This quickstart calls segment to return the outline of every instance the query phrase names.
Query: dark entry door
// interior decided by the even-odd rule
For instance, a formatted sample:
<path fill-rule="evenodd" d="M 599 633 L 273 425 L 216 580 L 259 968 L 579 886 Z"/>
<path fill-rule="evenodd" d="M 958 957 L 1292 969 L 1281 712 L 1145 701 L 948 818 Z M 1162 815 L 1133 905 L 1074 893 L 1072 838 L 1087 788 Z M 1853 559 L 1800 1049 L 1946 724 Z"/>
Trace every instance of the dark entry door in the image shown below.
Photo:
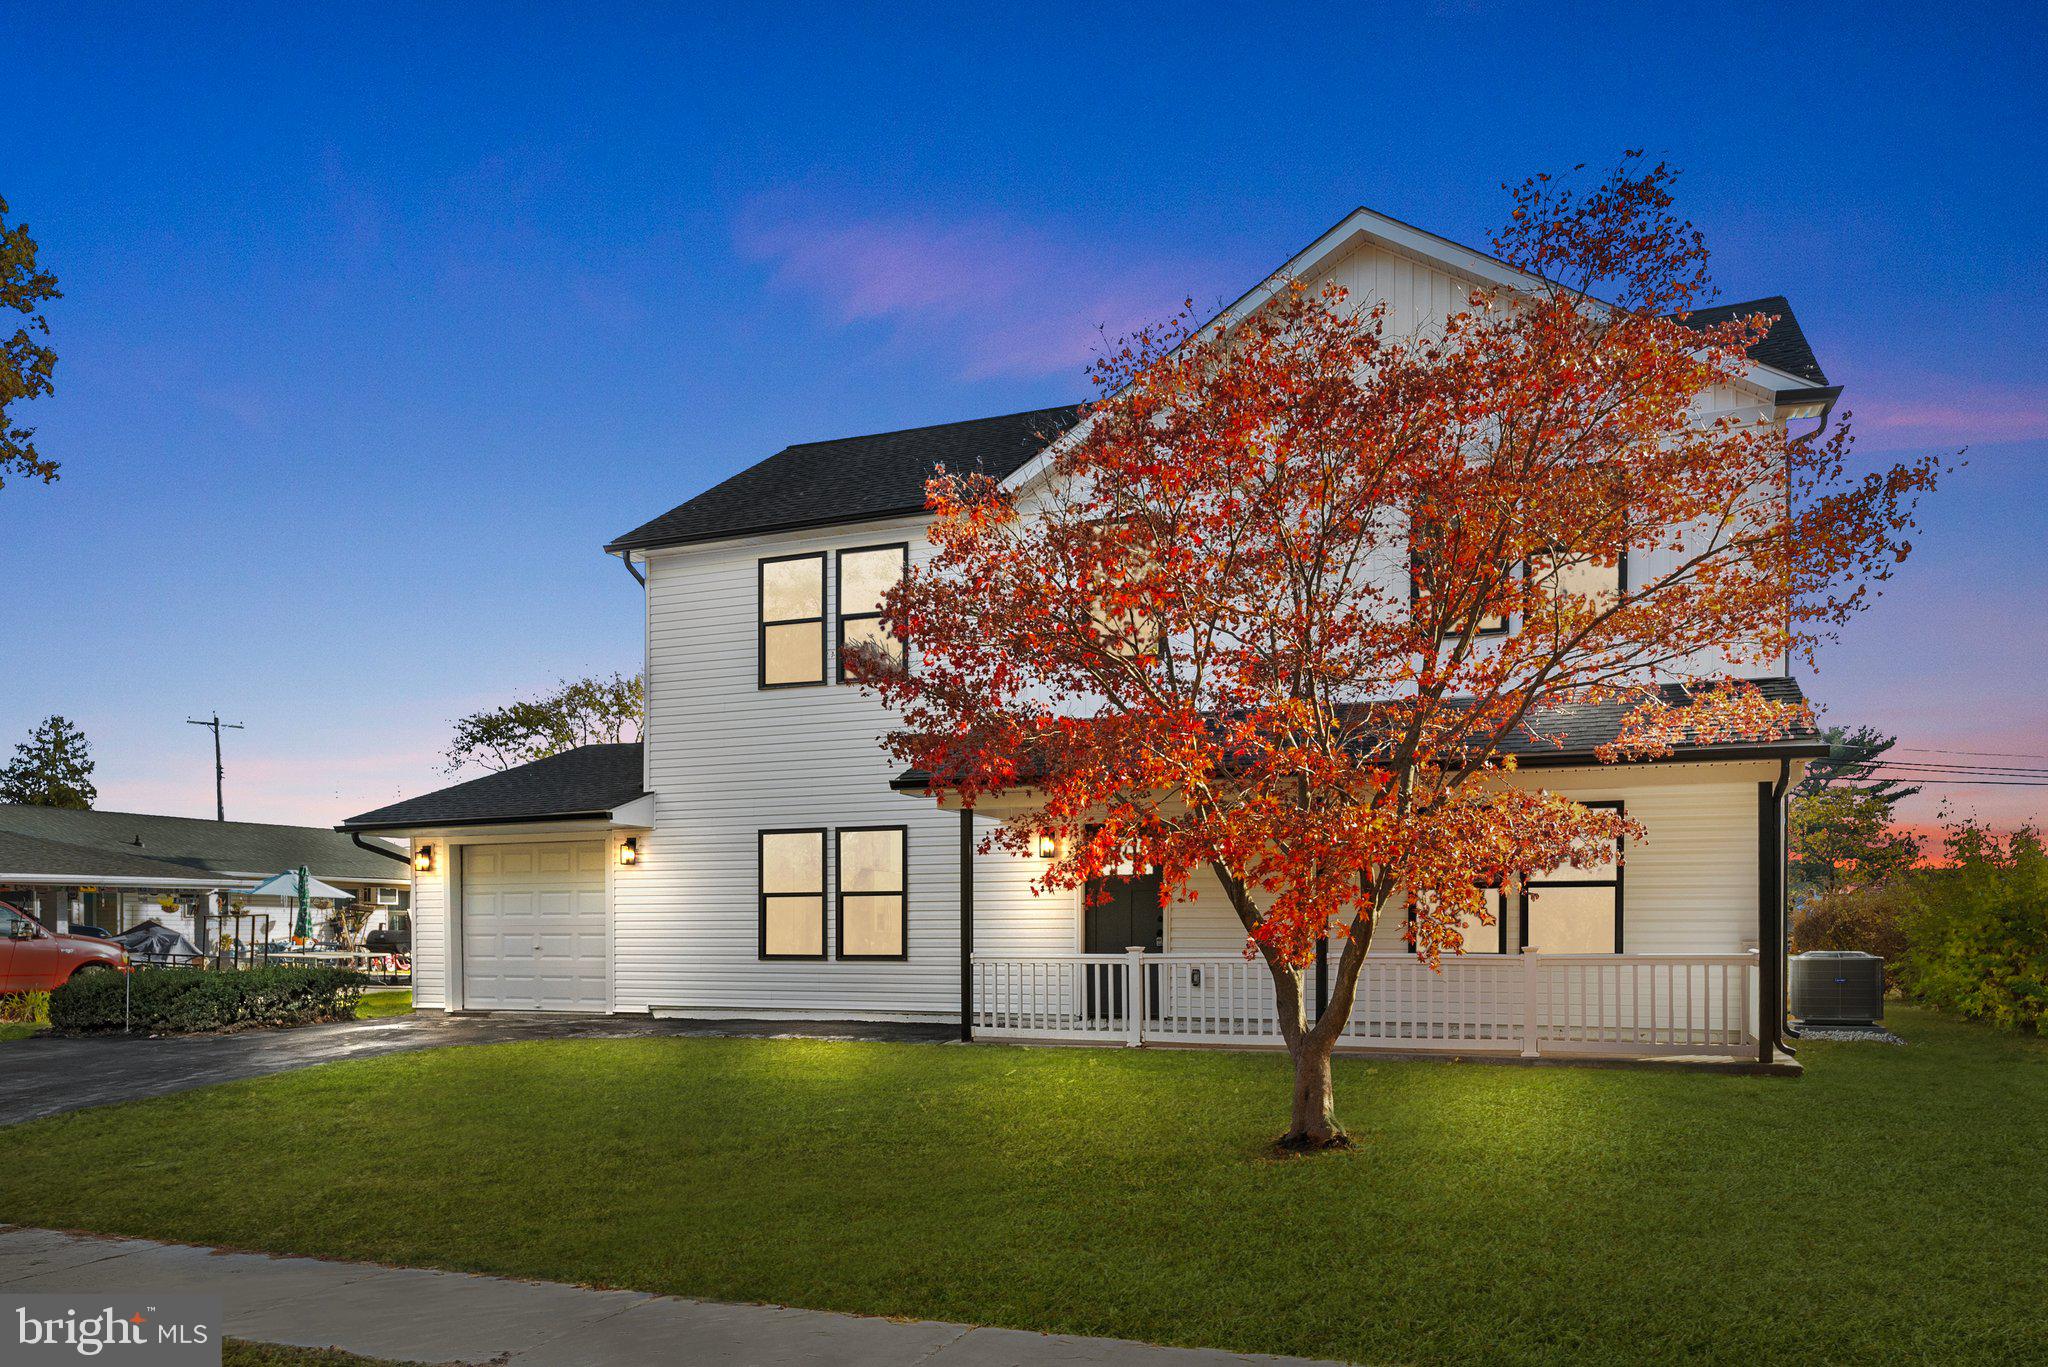
<path fill-rule="evenodd" d="M 1160 899 L 1160 876 L 1156 873 L 1103 879 L 1089 888 L 1084 925 L 1084 950 L 1091 954 L 1122 954 L 1135 945 L 1155 954 L 1163 950 L 1163 910 Z M 1120 968 L 1113 971 L 1092 968 L 1088 980 L 1087 1007 L 1090 1017 L 1101 1015 L 1104 1007 L 1121 1015 L 1124 976 Z M 1157 969 L 1148 967 L 1150 998 L 1157 1008 Z"/>

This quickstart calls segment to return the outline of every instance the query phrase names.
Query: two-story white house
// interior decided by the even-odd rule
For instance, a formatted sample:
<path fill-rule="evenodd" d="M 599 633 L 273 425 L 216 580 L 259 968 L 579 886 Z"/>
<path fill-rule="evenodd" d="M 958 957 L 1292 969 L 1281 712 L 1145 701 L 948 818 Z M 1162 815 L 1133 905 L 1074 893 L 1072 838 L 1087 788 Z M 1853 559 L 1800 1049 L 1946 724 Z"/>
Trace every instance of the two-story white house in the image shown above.
<path fill-rule="evenodd" d="M 642 743 L 590 746 L 353 817 L 341 830 L 405 837 L 412 843 L 415 1000 L 419 1009 L 565 1011 L 801 1020 L 848 1019 L 956 1023 L 963 1036 L 1118 1041 L 1277 1043 L 1264 966 L 1244 959 L 1244 933 L 1219 892 L 1162 907 L 1139 869 L 1097 897 L 1033 895 L 1034 861 L 975 849 L 997 811 L 942 810 L 876 744 L 891 718 L 838 671 L 839 647 L 876 633 L 879 596 L 926 552 L 923 485 L 936 467 L 1017 479 L 1078 417 L 1070 406 L 786 447 L 607 546 L 644 583 L 646 714 Z M 1611 865 L 1493 894 L 1495 917 L 1440 974 L 1414 961 L 1396 923 L 1378 926 L 1347 1045 L 1474 1052 L 1716 1055 L 1770 1063 L 1782 1017 L 1783 799 L 1807 760 L 1827 750 L 1810 733 L 1782 742 L 1685 748 L 1665 761 L 1599 765 L 1591 754 L 1621 723 L 1616 708 L 1586 708 L 1542 722 L 1566 744 L 1530 748 L 1516 780 L 1627 809 L 1650 833 Z M 1512 272 L 1491 257 L 1361 209 L 1284 265 L 1273 279 L 1339 280 L 1357 300 L 1387 302 L 1393 327 L 1422 327 L 1460 307 L 1474 284 L 1512 285 Z M 1695 314 L 1705 324 L 1737 311 L 1779 314 L 1738 393 L 1713 397 L 1767 422 L 1824 417 L 1836 396 L 1781 298 Z M 1797 698 L 1798 684 L 1788 677 L 1760 681 L 1773 696 Z"/>

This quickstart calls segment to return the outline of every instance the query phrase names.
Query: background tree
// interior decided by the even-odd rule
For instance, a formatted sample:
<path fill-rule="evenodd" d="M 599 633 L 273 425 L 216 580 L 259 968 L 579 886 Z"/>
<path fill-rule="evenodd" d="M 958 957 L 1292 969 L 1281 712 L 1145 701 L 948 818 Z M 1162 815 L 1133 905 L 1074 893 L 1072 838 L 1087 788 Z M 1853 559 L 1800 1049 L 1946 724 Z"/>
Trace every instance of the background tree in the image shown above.
<path fill-rule="evenodd" d="M 1838 725 L 1827 729 L 1822 736 L 1830 745 L 1830 755 L 1809 762 L 1801 783 L 1794 788 L 1795 795 L 1813 794 L 1847 786 L 1881 799 L 1888 807 L 1922 791 L 1922 786 L 1880 776 L 1886 764 L 1883 757 L 1897 744 L 1897 739 L 1868 726 L 1859 726 L 1852 731 Z"/>
<path fill-rule="evenodd" d="M 1891 806 L 1882 796 L 1853 787 L 1843 786 L 1797 796 L 1789 807 L 1788 832 L 1796 900 L 1802 903 L 1811 896 L 1878 887 L 1912 868 L 1922 852 L 1916 839 L 1893 828 Z"/>
<path fill-rule="evenodd" d="M 1400 337 L 1338 290 L 1286 285 L 1248 317 L 1195 329 L 1182 320 L 1132 337 L 1094 368 L 1101 398 L 1053 452 L 1045 479 L 1021 493 L 983 477 L 940 476 L 929 487 L 934 554 L 888 597 L 888 625 L 919 652 L 909 672 L 866 679 L 902 717 L 887 748 L 931 775 L 936 794 L 968 804 L 1002 793 L 1009 815 L 987 843 L 1024 854 L 1042 832 L 1059 841 L 1040 886 L 1083 889 L 1132 857 L 1156 867 L 1169 898 L 1210 869 L 1270 974 L 1295 1080 L 1286 1146 L 1341 1144 L 1328 1068 L 1377 919 L 1409 907 L 1420 961 L 1459 952 L 1465 916 L 1486 916 L 1482 886 L 1602 860 L 1635 822 L 1514 781 L 1509 741 L 1559 742 L 1539 721 L 1550 704 L 1618 700 L 1628 719 L 1603 760 L 1666 754 L 1674 742 L 1776 737 L 1803 717 L 1738 680 L 1777 671 L 1848 621 L 1906 553 L 1913 503 L 1944 468 L 1933 459 L 1852 476 L 1845 423 L 1824 436 L 1694 416 L 1694 400 L 1741 377 L 1766 318 L 1691 330 L 1675 319 L 1707 295 L 1704 243 L 1671 209 L 1671 171 L 1631 161 L 1586 191 L 1542 176 L 1518 187 L 1495 253 L 1525 273 L 1523 290 L 1476 290 L 1439 333 Z M 1340 946 L 1325 1011 L 1311 1020 L 1301 978 L 1324 937 Z M 1683 698 L 1658 687 L 1677 671 L 1694 681 Z M 1607 572 L 1629 553 L 1627 584 Z"/>
<path fill-rule="evenodd" d="M 641 678 L 616 674 L 563 682 L 547 695 L 468 715 L 455 722 L 455 736 L 445 755 L 447 772 L 453 773 L 472 763 L 493 770 L 503 770 L 586 744 L 624 741 L 638 736 L 645 707 Z"/>
<path fill-rule="evenodd" d="M 0 346 L 0 488 L 12 477 L 50 482 L 57 478 L 58 464 L 41 456 L 33 443 L 34 429 L 19 425 L 12 405 L 53 392 L 54 351 L 41 340 L 49 331 L 41 306 L 60 297 L 55 276 L 37 265 L 37 246 L 24 223 L 8 224 L 6 200 L 0 197 L 0 306 L 24 316 L 12 335 Z"/>
<path fill-rule="evenodd" d="M 88 810 L 98 795 L 90 777 L 95 768 L 84 733 L 60 716 L 52 715 L 36 728 L 28 741 L 18 744 L 11 762 L 0 773 L 0 802 Z"/>
<path fill-rule="evenodd" d="M 1917 840 L 1894 829 L 1896 803 L 1922 791 L 1921 785 L 1884 777 L 1884 755 L 1897 744 L 1896 738 L 1864 725 L 1850 730 L 1837 725 L 1823 733 L 1832 748 L 1828 757 L 1810 762 L 1802 782 L 1793 789 L 1788 828 L 1792 898 L 1796 915 L 1817 895 L 1876 887 L 1910 868 L 1921 854 Z"/>

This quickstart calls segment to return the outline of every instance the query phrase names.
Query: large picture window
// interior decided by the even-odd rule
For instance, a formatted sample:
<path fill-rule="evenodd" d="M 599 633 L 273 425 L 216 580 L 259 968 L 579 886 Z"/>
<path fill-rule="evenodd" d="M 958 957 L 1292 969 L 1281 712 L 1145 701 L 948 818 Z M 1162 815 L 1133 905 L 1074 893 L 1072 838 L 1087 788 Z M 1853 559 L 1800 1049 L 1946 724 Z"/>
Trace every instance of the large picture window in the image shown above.
<path fill-rule="evenodd" d="M 770 688 L 822 684 L 825 680 L 825 556 L 818 554 L 767 559 L 759 561 L 759 687 Z"/>
<path fill-rule="evenodd" d="M 1539 953 L 1572 954 L 1617 954 L 1623 952 L 1623 877 L 1620 842 L 1618 838 L 1599 865 L 1584 869 L 1567 866 L 1530 879 L 1522 897 L 1520 946 L 1534 946 Z M 1618 802 L 1593 802 L 1585 806 L 1620 811 L 1624 805 Z"/>
<path fill-rule="evenodd" d="M 904 644 L 883 624 L 881 612 L 884 596 L 899 583 L 908 564 L 908 544 L 899 544 L 839 551 L 837 559 L 838 637 L 838 679 L 848 681 L 847 659 L 850 652 L 876 652 L 899 670 L 905 662 Z"/>
<path fill-rule="evenodd" d="M 759 954 L 762 959 L 821 959 L 825 957 L 825 858 L 826 830 L 820 829 L 762 831 L 759 835 L 758 858 L 759 898 Z"/>
<path fill-rule="evenodd" d="M 837 894 L 838 956 L 843 959 L 900 959 L 906 957 L 907 890 L 906 885 L 907 827 L 898 826 L 838 829 Z"/>
<path fill-rule="evenodd" d="M 1506 897 L 1502 888 L 1490 887 L 1485 890 L 1485 910 L 1490 922 L 1482 920 L 1477 912 L 1466 912 L 1461 916 L 1458 927 L 1462 938 L 1463 954 L 1505 954 L 1507 949 Z M 1411 954 L 1417 952 L 1412 937 L 1407 949 Z M 1411 908 L 1408 919 L 1412 928 L 1416 916 Z"/>

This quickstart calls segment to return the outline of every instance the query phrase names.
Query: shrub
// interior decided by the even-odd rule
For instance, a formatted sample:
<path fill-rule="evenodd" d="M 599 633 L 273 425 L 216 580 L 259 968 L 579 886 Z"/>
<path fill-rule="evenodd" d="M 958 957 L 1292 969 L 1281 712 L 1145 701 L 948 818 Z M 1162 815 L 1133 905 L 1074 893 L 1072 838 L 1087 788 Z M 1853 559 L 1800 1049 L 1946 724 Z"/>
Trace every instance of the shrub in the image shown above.
<path fill-rule="evenodd" d="M 1797 953 L 1812 950 L 1858 950 L 1884 958 L 1887 987 L 1897 986 L 1901 963 L 1907 951 L 1905 924 L 1916 905 L 1911 888 L 1897 885 L 1820 894 L 1807 901 L 1794 915 L 1793 948 Z"/>
<path fill-rule="evenodd" d="M 49 992 L 40 990 L 0 994 L 0 1023 L 23 1023 L 45 1025 L 49 1024 Z"/>
<path fill-rule="evenodd" d="M 1950 831 L 1947 844 L 1954 867 L 1926 872 L 1915 880 L 1917 905 L 1904 922 L 1908 945 L 1899 980 L 1908 994 L 1955 1014 L 2010 1029 L 2040 1030 L 2048 1020 L 2048 860 L 2036 832 L 2024 828 L 2004 840 L 1968 823 Z"/>
<path fill-rule="evenodd" d="M 192 968 L 145 968 L 133 973 L 128 1020 L 136 1031 L 178 1033 L 262 1026 L 289 1026 L 352 1018 L 366 978 L 349 970 L 326 967 L 269 966 L 240 971 L 214 971 Z M 124 1028 L 124 975 L 110 972 L 84 973 L 52 992 L 49 1010 L 52 1027 L 59 1031 L 90 1032 Z"/>

